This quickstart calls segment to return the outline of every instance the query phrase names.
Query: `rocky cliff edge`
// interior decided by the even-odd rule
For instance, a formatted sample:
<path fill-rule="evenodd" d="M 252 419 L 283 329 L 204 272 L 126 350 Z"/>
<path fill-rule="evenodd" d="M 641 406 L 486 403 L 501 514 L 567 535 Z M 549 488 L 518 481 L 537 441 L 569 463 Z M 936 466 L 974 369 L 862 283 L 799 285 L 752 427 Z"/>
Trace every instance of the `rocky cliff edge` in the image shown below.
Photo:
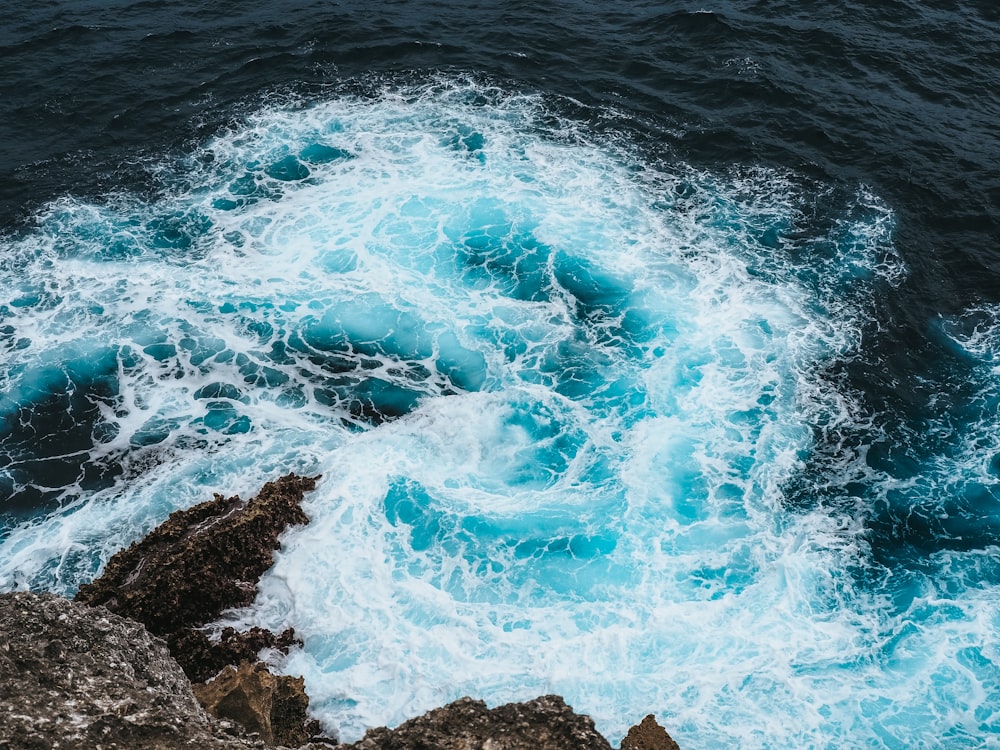
<path fill-rule="evenodd" d="M 219 641 L 210 641 L 201 629 L 229 607 L 249 604 L 287 525 L 308 522 L 300 507 L 303 493 L 313 489 L 316 479 L 289 475 L 266 485 L 251 501 L 221 497 L 174 514 L 145 539 L 112 558 L 101 577 L 81 589 L 74 603 L 54 595 L 19 592 L 0 595 L 0 750 L 171 750 L 183 748 L 227 749 L 296 747 L 308 750 L 612 750 L 589 717 L 575 713 L 558 695 L 491 708 L 467 697 L 392 728 L 375 728 L 351 746 L 317 734 L 318 725 L 307 717 L 308 700 L 301 678 L 273 674 L 255 658 L 262 647 L 287 649 L 296 641 L 291 630 L 279 635 L 257 629 L 243 633 L 227 630 Z M 623 739 L 622 750 L 680 750 L 650 715 Z"/>

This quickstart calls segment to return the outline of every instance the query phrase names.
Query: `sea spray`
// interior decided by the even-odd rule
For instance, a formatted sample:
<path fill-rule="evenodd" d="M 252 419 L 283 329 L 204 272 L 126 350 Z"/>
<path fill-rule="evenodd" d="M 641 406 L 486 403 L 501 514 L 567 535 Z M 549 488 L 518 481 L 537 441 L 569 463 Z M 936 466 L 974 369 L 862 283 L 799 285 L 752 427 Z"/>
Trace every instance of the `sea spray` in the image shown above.
<path fill-rule="evenodd" d="M 558 102 L 473 80 L 442 77 L 424 86 L 398 86 L 255 112 L 179 163 L 163 163 L 156 197 L 120 193 L 98 204 L 67 196 L 48 205 L 31 231 L 7 240 L 0 271 L 9 299 L 3 300 L 3 477 L 10 494 L 0 554 L 0 584 L 71 592 L 116 551 L 166 517 L 218 490 L 243 493 L 290 469 L 325 476 L 305 505 L 311 524 L 290 534 L 253 607 L 229 619 L 299 632 L 305 643 L 282 667 L 304 675 L 318 717 L 346 740 L 469 693 L 495 704 L 556 691 L 614 739 L 645 712 L 657 712 L 684 746 L 800 747 L 848 743 L 897 748 L 948 739 L 969 746 L 995 725 L 998 658 L 986 635 L 997 630 L 996 592 L 943 565 L 919 580 L 872 557 L 868 499 L 887 485 L 873 473 L 860 497 L 845 488 L 858 477 L 827 470 L 810 503 L 788 494 L 831 449 L 825 438 L 863 413 L 832 369 L 859 355 L 872 297 L 905 273 L 892 245 L 894 214 L 866 188 L 818 185 L 793 174 L 743 165 L 707 173 L 562 113 Z M 909 577 L 902 600 L 892 600 L 890 587 Z"/>

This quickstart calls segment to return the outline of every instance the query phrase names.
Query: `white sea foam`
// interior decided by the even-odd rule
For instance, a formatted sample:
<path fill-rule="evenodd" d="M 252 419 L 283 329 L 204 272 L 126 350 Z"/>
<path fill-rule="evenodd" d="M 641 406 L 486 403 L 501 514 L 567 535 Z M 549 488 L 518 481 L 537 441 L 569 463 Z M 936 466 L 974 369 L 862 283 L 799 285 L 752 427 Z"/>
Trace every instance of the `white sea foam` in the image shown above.
<path fill-rule="evenodd" d="M 494 704 L 557 691 L 614 739 L 649 710 L 687 747 L 916 746 L 951 735 L 959 745 L 977 735 L 997 672 L 995 590 L 964 585 L 944 598 L 931 583 L 911 581 L 912 605 L 887 607 L 882 588 L 861 586 L 855 570 L 867 559 L 863 525 L 857 513 L 787 508 L 782 488 L 805 468 L 816 432 L 858 417 L 850 398 L 820 376 L 825 364 L 854 354 L 875 285 L 895 283 L 902 271 L 891 245 L 892 213 L 863 188 L 826 222 L 813 218 L 824 189 L 764 168 L 711 175 L 594 134 L 533 97 L 461 81 L 442 82 L 259 112 L 212 141 L 181 170 L 163 168 L 164 194 L 153 204 L 125 195 L 98 206 L 63 198 L 40 217 L 39 229 L 6 247 L 5 284 L 26 298 L 7 312 L 13 342 L 6 355 L 5 408 L 29 400 L 46 360 L 67 371 L 111 346 L 116 395 L 94 398 L 111 430 L 93 451 L 123 458 L 126 474 L 109 488 L 66 490 L 63 510 L 15 528 L 0 544 L 0 584 L 73 590 L 115 551 L 166 516 L 217 491 L 246 493 L 287 469 L 324 475 L 305 505 L 312 522 L 290 532 L 253 608 L 230 615 L 230 621 L 295 628 L 306 643 L 280 665 L 305 677 L 317 717 L 347 740 L 469 693 Z"/>

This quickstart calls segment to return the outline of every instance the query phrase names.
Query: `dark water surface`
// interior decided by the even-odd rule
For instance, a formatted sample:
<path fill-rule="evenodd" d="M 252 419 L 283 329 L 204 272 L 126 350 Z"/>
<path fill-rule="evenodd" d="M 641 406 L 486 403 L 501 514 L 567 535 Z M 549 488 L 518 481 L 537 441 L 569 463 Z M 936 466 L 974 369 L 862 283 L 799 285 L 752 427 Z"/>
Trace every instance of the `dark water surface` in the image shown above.
<path fill-rule="evenodd" d="M 351 556 L 386 555 L 400 592 L 413 577 L 462 604 L 450 615 L 412 602 L 307 608 L 270 589 L 258 618 L 288 621 L 311 637 L 300 661 L 327 724 L 349 734 L 451 697 L 434 676 L 473 667 L 415 646 L 413 635 L 466 617 L 479 623 L 465 644 L 488 663 L 488 676 L 455 683 L 492 701 L 518 696 L 515 685 L 572 691 L 566 663 L 520 662 L 506 651 L 553 641 L 611 656 L 615 641 L 634 659 L 622 687 L 596 664 L 573 699 L 612 735 L 649 709 L 672 717 L 693 746 L 992 747 L 1000 713 L 1000 430 L 1000 6 L 991 2 L 466 2 L 78 2 L 6 3 L 0 28 L 0 368 L 0 514 L 4 536 L 0 585 L 73 590 L 121 543 L 218 483 L 254 480 L 288 468 L 321 469 L 330 454 L 389 466 L 379 482 L 328 485 L 320 505 L 356 492 L 403 545 L 391 552 L 359 542 Z M 674 648 L 657 603 L 630 625 L 601 613 L 657 589 L 682 622 L 698 601 L 730 603 L 716 614 L 728 640 Z M 443 457 L 437 479 L 411 467 L 426 463 L 417 422 L 478 424 L 480 468 Z M 382 650 L 398 654 L 414 694 L 371 709 L 401 685 L 349 672 Z M 787 609 L 790 633 L 771 635 L 805 644 L 770 673 L 766 611 Z M 766 724 L 767 704 L 740 696 L 777 691 L 803 707 Z M 670 698 L 640 666 L 645 658 L 681 666 Z M 476 421 L 494 407 L 443 405 L 505 394 L 496 433 Z M 538 625 L 545 599 L 576 614 L 550 632 Z M 723 673 L 736 657 L 733 681 L 694 687 L 700 669 Z M 388 641 L 363 642 L 364 618 L 384 622 Z M 410 132 L 448 150 L 450 162 L 407 140 Z M 330 655 L 334 636 L 356 647 L 340 661 Z M 345 674 L 346 698 L 322 681 Z M 324 616 L 347 622 L 336 634 L 324 631 Z M 170 471 L 186 489 L 168 498 Z"/>

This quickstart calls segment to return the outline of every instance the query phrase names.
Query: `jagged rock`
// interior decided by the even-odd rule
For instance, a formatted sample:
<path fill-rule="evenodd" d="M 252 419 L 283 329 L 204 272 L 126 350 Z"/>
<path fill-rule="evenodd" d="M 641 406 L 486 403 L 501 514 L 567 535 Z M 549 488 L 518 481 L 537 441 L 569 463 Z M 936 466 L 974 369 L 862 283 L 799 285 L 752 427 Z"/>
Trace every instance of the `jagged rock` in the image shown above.
<path fill-rule="evenodd" d="M 226 608 L 250 605 L 256 596 L 259 577 L 273 564 L 273 551 L 279 547 L 279 536 L 289 525 L 309 522 L 300 507 L 304 493 L 313 490 L 318 477 L 299 477 L 291 474 L 266 484 L 254 498 L 245 503 L 237 496 L 227 498 L 217 494 L 213 500 L 173 514 L 145 538 L 113 556 L 98 580 L 80 587 L 75 600 L 86 604 L 100 605 L 143 624 L 150 632 L 164 637 L 171 652 L 191 680 L 201 682 L 214 676 L 225 666 L 255 659 L 262 648 L 288 649 L 296 641 L 292 629 L 277 635 L 258 627 L 242 633 L 227 627 L 218 642 L 212 642 L 199 628 L 217 619 Z M 283 686 L 270 699 L 274 716 L 263 723 L 248 713 L 240 714 L 250 722 L 249 728 L 267 737 L 295 738 L 294 745 L 305 741 L 315 729 L 306 719 L 307 696 L 300 689 L 295 700 Z M 274 678 L 281 687 L 294 678 Z"/>
<path fill-rule="evenodd" d="M 491 710 L 481 701 L 465 698 L 406 722 L 395 729 L 379 728 L 368 731 L 363 739 L 354 744 L 338 746 L 338 750 L 612 750 L 605 737 L 598 734 L 590 717 L 577 714 L 558 696 L 548 695 L 527 702 L 506 704 Z"/>
<path fill-rule="evenodd" d="M 101 577 L 80 587 L 75 600 L 92 605 L 103 605 L 112 611 L 142 623 L 154 634 L 164 636 L 214 620 L 227 608 L 249 605 L 255 599 L 259 577 L 273 564 L 273 551 L 279 547 L 278 536 L 291 524 L 303 524 L 309 522 L 300 506 L 304 492 L 314 489 L 317 478 L 304 478 L 290 474 L 276 481 L 267 483 L 256 497 L 245 503 L 237 496 L 226 498 L 217 494 L 215 499 L 175 513 L 142 540 L 112 557 Z"/>
<path fill-rule="evenodd" d="M 140 624 L 115 615 L 102 608 L 87 607 L 53 595 L 22 592 L 0 595 L 0 750 L 49 750 L 87 748 L 107 750 L 179 750 L 185 748 L 232 750 L 259 747 L 261 743 L 224 735 L 224 728 L 214 724 L 195 699 L 189 683 L 161 640 L 153 638 Z"/>
<path fill-rule="evenodd" d="M 296 746 L 306 742 L 319 731 L 318 722 L 308 720 L 306 713 L 309 701 L 304 689 L 304 681 L 302 677 L 277 676 L 271 673 L 264 664 L 244 661 L 237 668 L 228 666 L 208 683 L 194 686 L 194 692 L 200 703 L 214 716 L 236 720 L 249 731 L 259 733 L 265 743 Z"/>
<path fill-rule="evenodd" d="M 213 672 L 220 663 L 254 658 L 261 647 L 286 648 L 295 641 L 291 629 L 277 635 L 257 628 L 242 634 L 227 628 L 219 642 L 213 643 L 198 628 L 219 617 L 225 608 L 250 604 L 256 595 L 257 580 L 271 566 L 278 538 L 287 525 L 308 522 L 300 507 L 303 493 L 314 488 L 316 479 L 290 475 L 268 484 L 248 503 L 216 495 L 214 500 L 174 514 L 143 540 L 111 558 L 102 577 L 79 590 L 77 603 L 49 595 L 0 594 L 0 750 L 43 750 L 86 747 L 96 750 L 144 750 L 265 748 L 264 740 L 296 745 L 308 740 L 318 727 L 305 719 L 308 702 L 301 678 L 274 676 L 260 663 L 230 668 L 208 686 L 198 688 L 201 699 L 224 719 L 212 720 L 199 705 L 182 670 L 167 652 L 168 643 L 194 679 Z M 465 698 L 411 720 L 394 729 L 372 729 L 358 743 L 337 746 L 338 750 L 612 750 L 588 716 L 578 715 L 558 696 L 545 696 L 488 710 L 483 702 Z M 623 742 L 623 750 L 677 750 L 677 746 L 649 715 Z M 299 750 L 319 750 L 330 745 L 321 737 Z M 247 739 L 229 718 L 247 726 L 257 737 Z M 147 629 L 166 638 L 167 644 L 152 637 Z"/>
<path fill-rule="evenodd" d="M 680 750 L 679 746 L 657 722 L 654 715 L 650 714 L 645 717 L 641 723 L 631 728 L 621 744 L 621 750 Z"/>
<path fill-rule="evenodd" d="M 290 628 L 279 634 L 255 626 L 246 631 L 237 631 L 232 627 L 223 628 L 219 641 L 211 641 L 202 630 L 186 629 L 167 637 L 168 646 L 192 682 L 204 682 L 212 678 L 228 665 L 237 665 L 244 661 L 254 661 L 264 648 L 274 649 L 286 653 L 291 646 L 301 643 Z"/>

